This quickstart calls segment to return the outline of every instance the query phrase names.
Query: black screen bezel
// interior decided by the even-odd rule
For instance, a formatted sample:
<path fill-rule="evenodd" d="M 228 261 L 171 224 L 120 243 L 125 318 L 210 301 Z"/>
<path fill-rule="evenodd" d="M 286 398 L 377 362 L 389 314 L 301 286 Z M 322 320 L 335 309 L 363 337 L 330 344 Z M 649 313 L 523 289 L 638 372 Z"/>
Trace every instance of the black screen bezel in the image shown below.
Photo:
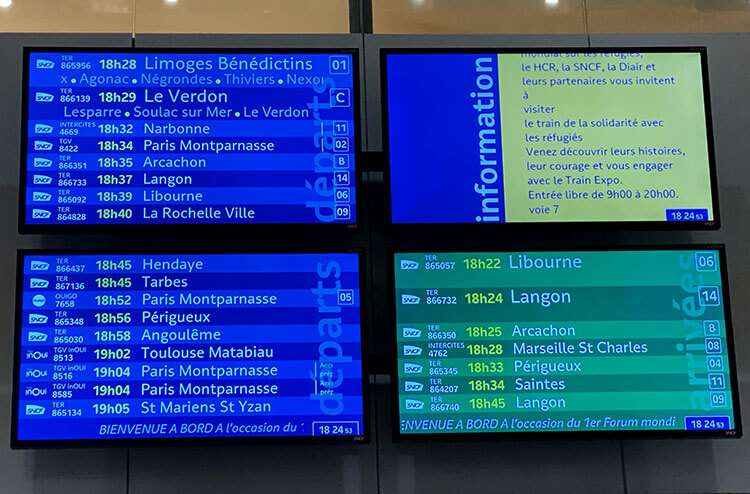
<path fill-rule="evenodd" d="M 469 441 L 517 439 L 527 440 L 548 439 L 657 439 L 740 438 L 743 433 L 739 389 L 729 288 L 729 281 L 724 244 L 708 244 L 670 245 L 571 246 L 515 248 L 506 248 L 482 251 L 482 250 L 450 247 L 437 249 L 388 248 L 388 312 L 391 359 L 390 371 L 391 395 L 392 436 L 394 442 L 425 441 Z M 493 252 L 502 253 L 516 252 L 629 251 L 678 251 L 680 250 L 694 251 L 703 250 L 717 250 L 719 255 L 726 334 L 729 374 L 732 397 L 735 428 L 726 430 L 699 430 L 691 431 L 675 429 L 667 430 L 569 431 L 453 433 L 427 433 L 403 434 L 400 428 L 397 322 L 396 312 L 397 308 L 395 280 L 395 254 L 449 253 Z"/>
<path fill-rule="evenodd" d="M 362 173 L 363 167 L 361 107 L 361 87 L 360 48 L 271 48 L 267 47 L 251 48 L 145 48 L 67 47 L 42 47 L 24 46 L 23 51 L 23 67 L 21 117 L 20 177 L 19 190 L 18 233 L 24 234 L 62 233 L 66 234 L 89 233 L 183 233 L 199 230 L 208 232 L 217 231 L 249 231 L 260 233 L 280 234 L 293 232 L 322 233 L 359 232 L 363 221 L 362 208 Z M 60 224 L 27 224 L 25 215 L 27 192 L 28 126 L 30 53 L 154 53 L 177 54 L 344 54 L 352 55 L 352 70 L 353 88 L 352 102 L 354 113 L 354 179 L 356 215 L 347 223 L 163 223 Z"/>
<path fill-rule="evenodd" d="M 717 230 L 721 227 L 711 102 L 707 50 L 705 46 L 682 46 L 678 47 L 605 47 L 587 48 L 580 47 L 558 48 L 380 48 L 380 73 L 382 129 L 387 225 L 394 232 L 416 231 L 426 233 L 435 228 L 456 232 L 529 231 L 557 230 L 568 231 L 614 231 L 618 230 L 641 231 L 668 231 Z M 634 53 L 700 53 L 703 91 L 711 198 L 714 219 L 710 221 L 639 221 L 635 220 L 534 222 L 474 223 L 425 223 L 421 222 L 393 223 L 392 207 L 390 136 L 388 105 L 388 84 L 387 55 L 406 54 L 507 54 L 532 53 Z"/>
<path fill-rule="evenodd" d="M 322 444 L 369 444 L 371 437 L 371 426 L 367 344 L 370 331 L 368 327 L 369 303 L 367 262 L 365 250 L 360 247 L 335 251 L 310 249 L 300 250 L 231 250 L 131 249 L 21 249 L 17 250 L 16 269 L 15 312 L 13 346 L 13 354 L 10 445 L 11 449 L 97 448 L 108 447 L 194 446 L 245 444 L 290 444 L 299 445 Z M 20 396 L 20 370 L 24 260 L 27 256 L 84 255 L 143 255 L 147 254 L 160 255 L 286 254 L 356 254 L 358 258 L 360 301 L 361 376 L 362 380 L 363 429 L 361 434 L 354 436 L 258 436 L 145 438 L 46 440 L 17 440 Z"/>

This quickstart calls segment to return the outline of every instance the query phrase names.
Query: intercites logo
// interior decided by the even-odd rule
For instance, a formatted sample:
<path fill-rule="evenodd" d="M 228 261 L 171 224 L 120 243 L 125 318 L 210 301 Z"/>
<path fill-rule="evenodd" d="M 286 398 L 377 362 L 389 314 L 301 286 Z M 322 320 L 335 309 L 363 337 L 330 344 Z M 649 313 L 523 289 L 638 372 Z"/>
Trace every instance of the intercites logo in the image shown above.
<path fill-rule="evenodd" d="M 408 294 L 402 294 L 401 299 L 402 304 L 407 305 L 415 305 L 420 303 L 420 297 L 414 295 Z"/>
<path fill-rule="evenodd" d="M 37 59 L 36 64 L 36 68 L 39 69 L 52 69 L 55 67 L 55 63 L 53 61 L 45 59 Z"/>
<path fill-rule="evenodd" d="M 414 270 L 418 269 L 419 265 L 420 264 L 416 261 L 411 260 L 407 259 L 401 259 L 400 262 L 400 268 L 403 270 Z"/>
<path fill-rule="evenodd" d="M 41 92 L 37 92 L 35 96 L 35 101 L 38 102 L 50 102 L 54 101 L 54 95 L 47 93 Z"/>

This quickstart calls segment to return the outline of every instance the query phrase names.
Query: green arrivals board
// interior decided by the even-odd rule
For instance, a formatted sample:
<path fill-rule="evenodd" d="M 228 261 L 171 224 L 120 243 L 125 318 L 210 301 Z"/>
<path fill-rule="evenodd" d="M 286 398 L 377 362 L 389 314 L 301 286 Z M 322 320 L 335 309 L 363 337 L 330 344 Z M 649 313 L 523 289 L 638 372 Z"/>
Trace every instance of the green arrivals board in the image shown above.
<path fill-rule="evenodd" d="M 741 434 L 724 264 L 724 247 L 714 246 L 695 250 L 675 249 L 517 252 L 401 252 L 393 254 L 397 367 L 394 373 L 398 406 L 399 431 L 401 435 L 594 431 L 616 433 L 734 436 Z"/>

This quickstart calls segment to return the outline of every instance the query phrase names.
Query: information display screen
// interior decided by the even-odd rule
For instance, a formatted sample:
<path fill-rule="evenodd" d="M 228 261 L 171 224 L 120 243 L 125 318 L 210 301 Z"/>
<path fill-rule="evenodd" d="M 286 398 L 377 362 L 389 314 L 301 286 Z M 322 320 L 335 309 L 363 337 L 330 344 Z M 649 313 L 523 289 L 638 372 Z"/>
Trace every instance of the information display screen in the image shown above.
<path fill-rule="evenodd" d="M 395 253 L 395 288 L 396 372 L 394 380 L 400 434 L 579 433 L 739 436 L 741 428 L 723 247 L 702 246 L 697 250 L 618 250 L 554 252 L 477 252 Z"/>
<path fill-rule="evenodd" d="M 354 253 L 278 254 L 87 254 L 22 252 L 19 258 L 12 446 L 20 447 L 77 442 L 129 441 L 133 442 L 175 438 L 271 438 L 294 437 L 362 440 L 367 435 L 363 403 L 360 254 Z"/>
<path fill-rule="evenodd" d="M 113 50 L 99 51 L 54 51 L 27 49 L 25 55 L 21 227 L 88 225 L 261 224 L 327 224 L 352 225 L 356 223 L 356 181 L 355 156 L 359 143 L 357 50 L 255 52 Z"/>
<path fill-rule="evenodd" d="M 388 51 L 383 54 L 385 145 L 388 157 L 391 221 L 395 224 L 621 223 L 651 224 L 653 228 L 717 228 L 718 214 L 705 49 L 639 49 L 635 51 L 540 51 L 508 52 Z"/>

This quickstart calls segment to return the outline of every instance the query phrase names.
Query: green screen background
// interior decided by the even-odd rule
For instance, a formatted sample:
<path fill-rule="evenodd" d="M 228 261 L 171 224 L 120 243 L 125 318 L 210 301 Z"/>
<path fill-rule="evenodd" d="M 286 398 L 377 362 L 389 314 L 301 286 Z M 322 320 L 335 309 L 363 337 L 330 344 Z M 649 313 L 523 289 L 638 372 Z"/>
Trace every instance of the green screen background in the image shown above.
<path fill-rule="evenodd" d="M 718 251 L 662 251 L 508 252 L 484 253 L 395 253 L 395 276 L 398 394 L 401 434 L 604 430 L 685 430 L 686 417 L 702 417 L 695 428 L 731 429 L 735 426 Z M 534 259 L 579 258 L 581 268 L 533 269 L 510 269 L 520 253 Z M 512 303 L 523 292 L 568 292 L 571 302 L 548 305 Z M 514 336 L 514 328 L 549 326 L 575 328 L 563 336 Z M 514 345 L 574 345 L 573 354 L 523 354 Z M 564 382 L 564 390 L 518 390 L 514 382 L 517 378 Z M 603 354 L 596 351 L 601 340 L 616 344 L 647 345 L 645 353 Z M 465 294 L 502 294 L 502 302 L 470 304 Z M 551 365 L 557 363 L 580 364 L 580 370 L 554 370 L 545 375 L 531 364 Z M 698 287 L 713 287 L 708 292 L 718 292 L 717 306 L 701 306 Z M 723 375 L 723 389 L 710 389 L 708 363 L 718 366 L 710 372 L 714 379 Z M 527 399 L 538 405 L 549 399 L 565 405 L 544 410 L 542 405 L 524 409 Z M 720 352 L 707 354 L 707 339 L 721 340 Z M 503 353 L 488 355 L 481 349 L 501 344 Z M 403 294 L 419 297 L 418 304 L 402 304 Z M 401 260 L 418 262 L 416 269 L 403 269 Z M 418 348 L 421 355 L 405 355 L 404 347 Z M 406 373 L 405 364 L 422 367 L 420 372 Z M 593 353 L 580 354 L 579 346 L 593 345 Z M 470 265 L 482 266 L 481 261 L 497 269 L 468 269 Z M 489 328 L 501 328 L 502 335 L 489 334 Z M 471 336 L 467 328 L 485 328 Z M 724 417 L 724 422 L 712 422 L 710 417 Z M 523 372 L 523 364 L 528 362 L 532 370 Z M 505 389 L 497 389 L 501 380 Z"/>
<path fill-rule="evenodd" d="M 713 220 L 701 60 L 699 53 L 641 53 L 641 58 L 618 59 L 598 54 L 561 54 L 566 58 L 525 58 L 520 54 L 498 54 L 506 218 L 508 222 L 666 221 L 666 209 L 698 208 L 708 210 L 708 221 Z M 663 120 L 663 127 L 581 127 L 580 121 L 611 119 Z M 587 199 L 530 199 L 529 190 L 536 192 L 569 191 L 589 194 Z M 580 134 L 584 140 L 567 144 L 556 142 L 529 142 L 527 136 L 541 137 L 552 132 L 563 134 Z M 602 169 L 585 171 L 549 171 L 550 165 L 556 163 L 603 163 Z M 562 78 L 600 78 L 608 81 L 606 85 L 551 85 L 551 81 Z M 649 147 L 682 149 L 683 156 L 638 156 L 638 147 Z M 615 85 L 608 82 L 614 79 L 644 80 L 653 77 L 674 79 L 674 84 L 664 85 L 643 84 Z M 603 156 L 560 156 L 563 148 L 594 149 L 602 146 L 609 152 Z M 633 163 L 672 162 L 671 170 L 658 171 L 633 170 Z M 576 71 L 574 63 L 602 63 L 601 72 Z M 536 104 L 555 108 L 551 114 L 529 114 L 523 110 Z M 594 176 L 621 179 L 621 184 L 603 185 L 593 183 Z M 528 156 L 528 148 L 539 150 L 557 150 L 557 156 Z M 645 197 L 649 190 L 674 191 L 675 197 Z M 635 150 L 637 156 L 613 156 L 612 148 Z M 592 180 L 591 184 L 567 184 L 567 175 Z M 541 128 L 536 125 L 537 120 L 560 122 L 560 128 Z M 533 70 L 534 64 L 556 63 L 554 70 Z M 527 170 L 527 162 L 548 165 L 541 171 Z M 628 164 L 629 170 L 608 170 L 606 164 Z M 551 207 L 548 214 L 531 213 L 530 209 L 538 206 Z M 608 192 L 631 192 L 632 197 L 607 197 Z M 529 184 L 529 180 L 550 179 L 551 185 Z M 604 198 L 590 198 L 595 190 L 604 194 Z M 544 85 L 529 84 L 530 80 L 545 80 Z M 554 185 L 555 176 L 565 182 Z M 561 70 L 566 63 L 572 71 Z M 575 126 L 564 126 L 569 119 Z M 526 126 L 526 121 L 532 121 L 533 127 Z M 523 65 L 532 67 L 524 72 Z"/>

